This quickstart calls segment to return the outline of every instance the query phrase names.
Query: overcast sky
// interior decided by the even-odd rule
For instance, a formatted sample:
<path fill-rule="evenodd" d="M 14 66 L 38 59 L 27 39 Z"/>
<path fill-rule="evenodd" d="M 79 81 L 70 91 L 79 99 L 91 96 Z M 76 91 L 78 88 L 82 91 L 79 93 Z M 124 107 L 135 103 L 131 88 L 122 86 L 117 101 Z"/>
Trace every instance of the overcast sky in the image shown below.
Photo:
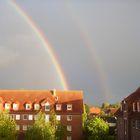
<path fill-rule="evenodd" d="M 120 101 L 134 91 L 140 86 L 140 36 L 140 0 L 99 0 L 72 0 L 68 1 L 64 0 L 55 0 L 51 1 L 47 0 L 16 0 L 16 1 L 32 19 L 37 24 L 39 29 L 44 33 L 46 38 L 51 45 L 63 70 L 69 86 L 71 90 L 84 90 L 84 98 L 86 102 L 92 105 L 98 105 L 105 101 L 114 102 Z M 0 0 L 0 78 L 0 89 L 61 89 L 60 80 L 56 72 L 48 54 L 38 38 L 24 19 L 10 4 L 9 0 Z"/>

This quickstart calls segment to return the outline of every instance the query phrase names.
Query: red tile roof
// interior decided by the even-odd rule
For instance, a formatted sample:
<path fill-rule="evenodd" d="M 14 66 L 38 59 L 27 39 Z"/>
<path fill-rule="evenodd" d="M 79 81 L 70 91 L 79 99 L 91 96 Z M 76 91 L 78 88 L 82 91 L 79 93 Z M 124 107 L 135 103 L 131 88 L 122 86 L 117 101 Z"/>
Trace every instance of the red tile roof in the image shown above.
<path fill-rule="evenodd" d="M 102 110 L 98 107 L 90 107 L 90 114 L 99 114 L 101 111 Z"/>
<path fill-rule="evenodd" d="M 24 110 L 24 104 L 28 102 L 31 102 L 32 104 L 36 103 L 40 103 L 40 104 L 45 101 L 47 101 L 51 104 L 54 104 L 59 103 L 63 104 L 63 106 L 62 111 L 66 110 L 66 104 L 71 103 L 69 104 L 73 104 L 73 108 L 72 112 L 75 113 L 82 113 L 83 111 L 83 92 L 81 91 L 55 91 L 55 93 L 53 96 L 52 91 L 46 90 L 0 90 L 0 101 L 2 104 L 2 101 L 7 102 L 12 102 L 10 103 L 19 102 L 20 104 L 19 109 L 22 110 Z M 57 101 L 56 99 L 57 96 Z"/>

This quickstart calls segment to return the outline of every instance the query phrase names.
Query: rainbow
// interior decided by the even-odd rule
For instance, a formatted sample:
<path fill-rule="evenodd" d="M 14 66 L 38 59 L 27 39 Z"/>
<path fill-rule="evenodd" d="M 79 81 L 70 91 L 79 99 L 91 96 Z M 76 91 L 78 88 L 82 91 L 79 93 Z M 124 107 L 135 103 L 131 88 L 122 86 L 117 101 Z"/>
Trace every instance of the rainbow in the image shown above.
<path fill-rule="evenodd" d="M 50 57 L 55 68 L 58 75 L 63 89 L 66 90 L 68 89 L 68 85 L 66 81 L 66 78 L 65 78 L 63 70 L 62 70 L 58 61 L 51 46 L 43 33 L 39 28 L 34 22 L 30 16 L 23 10 L 21 6 L 17 4 L 15 0 L 9 0 L 10 5 L 12 5 L 12 7 L 18 12 L 16 13 L 20 13 L 18 14 L 23 17 L 26 22 L 30 27 L 34 33 L 35 33 L 42 44 L 46 49 L 47 47 L 47 49 L 49 56 Z"/>
<path fill-rule="evenodd" d="M 110 99 L 111 95 L 111 91 L 109 87 L 109 84 L 107 80 L 107 77 L 103 68 L 103 65 L 101 60 L 98 54 L 98 52 L 91 40 L 94 40 L 92 39 L 91 39 L 89 33 L 86 28 L 82 23 L 82 22 L 78 16 L 76 16 L 76 15 L 66 1 L 65 3 L 64 1 L 64 6 L 66 9 L 66 10 L 70 16 L 74 23 L 77 29 L 78 30 L 83 42 L 87 48 L 92 59 L 92 62 L 98 72 L 98 75 L 100 82 L 102 94 L 104 95 L 105 101 L 108 101 Z"/>

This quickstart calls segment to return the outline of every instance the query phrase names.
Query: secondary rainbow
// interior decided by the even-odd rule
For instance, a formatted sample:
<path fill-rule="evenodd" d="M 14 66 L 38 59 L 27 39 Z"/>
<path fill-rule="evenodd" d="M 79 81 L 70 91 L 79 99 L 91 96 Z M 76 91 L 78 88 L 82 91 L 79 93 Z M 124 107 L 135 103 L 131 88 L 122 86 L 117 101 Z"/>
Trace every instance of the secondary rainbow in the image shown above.
<path fill-rule="evenodd" d="M 105 101 L 106 100 L 107 102 L 109 98 L 110 100 L 111 95 L 111 91 L 109 87 L 109 83 L 108 83 L 106 74 L 103 68 L 103 65 L 101 60 L 98 54 L 97 50 L 94 46 L 93 42 L 91 40 L 94 40 L 92 39 L 91 39 L 89 33 L 83 23 L 77 15 L 76 17 L 76 13 L 72 12 L 75 11 L 69 6 L 67 2 L 64 2 L 64 6 L 66 9 L 68 15 L 69 13 L 69 15 L 73 21 L 77 29 L 78 30 L 83 42 L 89 51 L 90 56 L 91 54 L 92 61 L 96 68 L 98 72 L 98 76 L 100 81 L 102 93 L 104 94 Z"/>
<path fill-rule="evenodd" d="M 15 0 L 11 0 L 9 1 L 10 3 L 19 14 L 23 17 L 26 22 L 31 28 L 33 31 L 37 36 L 40 41 L 45 48 L 46 46 L 49 55 L 55 68 L 58 75 L 63 89 L 66 90 L 68 89 L 68 85 L 66 81 L 66 79 L 64 75 L 64 73 L 60 66 L 59 62 L 57 60 L 53 50 L 51 47 L 51 46 L 45 36 L 41 31 L 37 25 L 36 25 L 32 19 L 22 8 L 22 7 L 17 4 Z"/>

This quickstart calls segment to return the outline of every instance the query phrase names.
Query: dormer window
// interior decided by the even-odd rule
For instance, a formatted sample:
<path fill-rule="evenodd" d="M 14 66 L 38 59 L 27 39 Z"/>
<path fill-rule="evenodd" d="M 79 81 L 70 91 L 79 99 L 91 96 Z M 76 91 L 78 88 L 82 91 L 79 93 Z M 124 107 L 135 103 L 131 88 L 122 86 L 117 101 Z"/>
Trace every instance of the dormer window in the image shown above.
<path fill-rule="evenodd" d="M 17 103 L 13 103 L 13 110 L 18 110 L 18 104 Z"/>
<path fill-rule="evenodd" d="M 31 104 L 27 103 L 25 106 L 26 110 L 31 110 L 32 106 Z"/>
<path fill-rule="evenodd" d="M 67 104 L 67 110 L 70 111 L 72 110 L 72 104 Z"/>
<path fill-rule="evenodd" d="M 34 110 L 39 110 L 40 109 L 40 105 L 38 104 L 34 104 Z"/>
<path fill-rule="evenodd" d="M 11 106 L 11 104 L 9 103 L 5 103 L 5 108 L 6 110 L 10 110 Z"/>
<path fill-rule="evenodd" d="M 56 104 L 56 110 L 59 111 L 61 110 L 62 106 L 62 104 Z"/>
<path fill-rule="evenodd" d="M 140 102 L 138 100 L 137 105 L 137 111 L 140 112 Z"/>
<path fill-rule="evenodd" d="M 133 103 L 133 112 L 137 111 L 136 110 L 136 105 L 137 104 Z"/>
<path fill-rule="evenodd" d="M 50 111 L 50 105 L 47 101 L 47 103 L 45 103 L 45 111 Z"/>

